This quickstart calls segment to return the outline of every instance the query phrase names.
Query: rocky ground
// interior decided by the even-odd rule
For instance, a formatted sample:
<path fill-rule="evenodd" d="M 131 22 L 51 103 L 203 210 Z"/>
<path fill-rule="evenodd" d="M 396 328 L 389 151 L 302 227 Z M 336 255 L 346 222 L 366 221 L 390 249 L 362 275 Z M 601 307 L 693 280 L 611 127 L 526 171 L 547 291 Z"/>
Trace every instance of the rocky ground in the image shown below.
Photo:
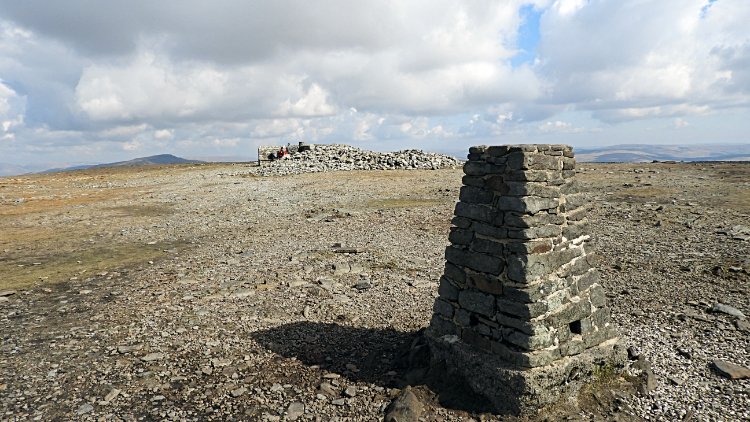
<path fill-rule="evenodd" d="M 0 179 L 0 295 L 0 421 L 43 420 L 125 421 L 148 420 L 261 420 L 382 421 L 391 402 L 408 388 L 423 409 L 420 421 L 511 420 L 488 412 L 480 398 L 468 396 L 455 384 L 440 382 L 420 369 L 427 358 L 419 333 L 429 322 L 462 173 L 460 169 L 323 172 L 283 177 L 255 177 L 260 169 L 246 165 L 187 165 L 124 169 L 104 169 Z M 750 313 L 748 291 L 750 264 L 750 165 L 737 163 L 657 164 L 581 164 L 577 175 L 591 198 L 592 233 L 617 327 L 632 349 L 634 374 L 651 370 L 651 386 L 639 394 L 627 375 L 603 374 L 599 385 L 582 393 L 579 408 L 562 406 L 539 415 L 539 420 L 605 421 L 609 420 L 720 421 L 750 420 L 750 379 L 729 379 L 714 360 L 750 366 L 750 332 L 745 318 L 731 313 Z"/>

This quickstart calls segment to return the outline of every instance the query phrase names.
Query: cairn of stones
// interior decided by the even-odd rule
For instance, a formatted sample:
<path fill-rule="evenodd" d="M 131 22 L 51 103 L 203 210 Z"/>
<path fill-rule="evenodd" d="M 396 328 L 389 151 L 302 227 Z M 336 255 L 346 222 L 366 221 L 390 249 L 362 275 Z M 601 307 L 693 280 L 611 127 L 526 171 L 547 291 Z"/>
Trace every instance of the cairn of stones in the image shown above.
<path fill-rule="evenodd" d="M 576 183 L 574 151 L 567 145 L 473 146 L 463 169 L 465 174 L 446 251 L 446 263 L 427 336 L 431 346 L 433 368 L 464 379 L 475 393 L 485 396 L 500 413 L 527 414 L 566 397 L 573 397 L 579 387 L 607 367 L 620 367 L 624 362 L 623 347 L 610 320 L 610 310 L 591 255 L 587 254 L 588 228 L 586 216 L 587 204 Z"/>
<path fill-rule="evenodd" d="M 271 162 L 268 158 L 269 154 L 279 152 L 280 146 L 262 146 L 258 148 L 259 166 L 250 171 L 253 174 L 261 176 L 297 174 L 315 172 L 363 170 L 401 170 L 454 168 L 461 164 L 459 160 L 451 156 L 414 149 L 391 152 L 374 152 L 343 144 L 307 144 L 302 143 L 298 146 L 291 146 L 290 153 L 282 159 Z"/>

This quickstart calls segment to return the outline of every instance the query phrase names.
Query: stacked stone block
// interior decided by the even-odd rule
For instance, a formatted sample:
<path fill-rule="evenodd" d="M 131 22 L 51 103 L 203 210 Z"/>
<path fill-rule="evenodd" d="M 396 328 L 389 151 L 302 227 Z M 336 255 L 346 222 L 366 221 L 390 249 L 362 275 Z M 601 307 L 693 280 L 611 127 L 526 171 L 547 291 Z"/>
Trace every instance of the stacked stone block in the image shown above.
<path fill-rule="evenodd" d="M 277 153 L 283 146 L 258 146 L 258 160 L 259 164 L 270 162 L 269 155 Z M 300 152 L 311 149 L 309 144 L 300 141 L 299 145 L 291 145 L 287 147 L 285 146 L 283 147 L 288 149 L 288 154 L 295 154 L 299 151 Z"/>
<path fill-rule="evenodd" d="M 476 349 L 489 353 L 518 368 L 544 367 L 565 358 L 578 355 L 617 336 L 616 330 L 610 322 L 610 309 L 591 258 L 587 253 L 588 227 L 586 216 L 587 205 L 575 180 L 575 161 L 572 147 L 564 145 L 520 145 L 508 146 L 472 147 L 464 168 L 463 182 L 449 238 L 451 245 L 446 250 L 446 263 L 430 327 L 433 334 L 465 343 Z"/>

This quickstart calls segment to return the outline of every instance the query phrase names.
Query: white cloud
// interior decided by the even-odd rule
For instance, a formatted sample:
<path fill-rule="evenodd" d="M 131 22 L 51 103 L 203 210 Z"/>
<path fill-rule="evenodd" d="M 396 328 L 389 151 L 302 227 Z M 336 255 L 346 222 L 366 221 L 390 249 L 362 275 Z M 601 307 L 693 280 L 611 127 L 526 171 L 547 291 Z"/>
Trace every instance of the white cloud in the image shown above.
<path fill-rule="evenodd" d="M 156 130 L 154 134 L 154 138 L 159 139 L 164 139 L 166 140 L 174 138 L 174 130 L 172 129 L 164 129 L 160 130 Z"/>
<path fill-rule="evenodd" d="M 247 144 L 296 141 L 357 143 L 365 147 L 432 145 L 437 149 L 459 148 L 478 143 L 533 142 L 552 133 L 598 136 L 603 142 L 625 136 L 625 127 L 635 121 L 656 129 L 651 132 L 684 137 L 750 109 L 750 40 L 747 29 L 750 7 L 746 0 L 706 0 L 643 0 L 636 2 L 609 0 L 414 0 L 371 2 L 333 0 L 247 3 L 167 0 L 156 3 L 137 0 L 127 3 L 53 2 L 40 9 L 29 3 L 0 0 L 0 122 L 6 135 L 1 146 L 4 154 L 17 160 L 33 157 L 30 151 L 54 155 L 143 153 L 180 148 L 188 155 L 242 150 Z M 520 7 L 531 4 L 542 13 L 536 61 L 513 67 L 510 62 L 519 49 Z M 733 119 L 736 133 L 750 132 L 750 122 Z M 691 121 L 691 130 L 673 131 Z M 606 137 L 596 131 L 606 124 Z"/>
<path fill-rule="evenodd" d="M 121 126 L 117 126 L 113 128 L 101 131 L 99 135 L 104 138 L 113 137 L 119 137 L 124 136 L 126 137 L 138 134 L 143 132 L 149 128 L 149 125 L 144 123 L 139 125 Z"/>
<path fill-rule="evenodd" d="M 574 128 L 571 123 L 559 121 L 553 122 L 548 122 L 542 125 L 538 126 L 539 131 L 543 133 L 580 133 L 585 131 L 585 127 Z"/>
<path fill-rule="evenodd" d="M 137 140 L 133 139 L 133 140 L 126 142 L 122 144 L 122 148 L 127 151 L 137 151 L 142 149 L 143 145 L 142 143 Z"/>
<path fill-rule="evenodd" d="M 690 124 L 682 119 L 683 118 L 675 118 L 672 123 L 672 127 L 676 129 L 684 128 L 685 127 L 690 126 Z"/>
<path fill-rule="evenodd" d="M 317 84 L 313 84 L 305 96 L 293 103 L 288 99 L 282 103 L 279 110 L 279 114 L 283 116 L 319 116 L 334 114 L 337 108 L 327 102 L 328 97 L 328 93 Z"/>

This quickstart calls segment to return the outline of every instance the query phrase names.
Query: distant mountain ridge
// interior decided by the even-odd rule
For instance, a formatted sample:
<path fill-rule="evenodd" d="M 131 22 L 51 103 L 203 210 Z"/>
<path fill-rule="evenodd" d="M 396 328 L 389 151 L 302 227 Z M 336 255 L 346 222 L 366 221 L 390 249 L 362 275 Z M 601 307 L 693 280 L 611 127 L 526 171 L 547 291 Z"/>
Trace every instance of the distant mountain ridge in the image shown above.
<path fill-rule="evenodd" d="M 650 162 L 654 160 L 663 161 L 750 161 L 750 143 L 746 144 L 709 144 L 687 145 L 654 145 L 624 144 L 593 149 L 585 148 L 575 148 L 577 162 Z M 4 163 L 0 163 L 0 177 L 37 173 L 44 173 L 103 167 L 132 166 L 154 164 L 171 164 L 217 162 L 242 162 L 251 161 L 248 157 L 238 156 L 192 157 L 204 159 L 187 159 L 168 154 L 162 154 L 106 164 L 79 164 L 63 168 L 64 163 L 52 163 L 53 168 L 49 168 L 50 164 L 41 164 L 19 165 Z M 444 150 L 438 149 L 434 151 L 465 159 L 468 150 L 460 150 L 456 149 Z"/>
<path fill-rule="evenodd" d="M 173 164 L 196 163 L 204 163 L 204 161 L 194 160 L 190 160 L 175 156 L 171 154 L 160 154 L 160 155 L 138 158 L 130 160 L 104 164 L 76 166 L 72 167 L 51 169 L 40 172 L 41 173 L 45 173 L 65 171 L 76 170 L 91 168 L 112 167 L 145 165 L 162 164 Z"/>
<path fill-rule="evenodd" d="M 707 144 L 685 145 L 657 145 L 625 144 L 593 149 L 575 149 L 577 162 L 650 162 L 655 160 L 662 161 L 750 161 L 750 144 Z"/>

